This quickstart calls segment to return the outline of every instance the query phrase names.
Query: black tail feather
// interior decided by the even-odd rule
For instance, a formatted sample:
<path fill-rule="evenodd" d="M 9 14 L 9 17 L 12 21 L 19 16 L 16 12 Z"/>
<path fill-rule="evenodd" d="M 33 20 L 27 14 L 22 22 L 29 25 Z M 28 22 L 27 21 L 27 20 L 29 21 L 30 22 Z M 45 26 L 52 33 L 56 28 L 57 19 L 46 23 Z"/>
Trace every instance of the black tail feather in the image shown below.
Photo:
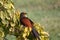
<path fill-rule="evenodd" d="M 40 40 L 39 35 L 39 33 L 33 28 L 32 27 L 32 32 L 34 36 L 35 37 L 39 39 L 37 40 Z"/>

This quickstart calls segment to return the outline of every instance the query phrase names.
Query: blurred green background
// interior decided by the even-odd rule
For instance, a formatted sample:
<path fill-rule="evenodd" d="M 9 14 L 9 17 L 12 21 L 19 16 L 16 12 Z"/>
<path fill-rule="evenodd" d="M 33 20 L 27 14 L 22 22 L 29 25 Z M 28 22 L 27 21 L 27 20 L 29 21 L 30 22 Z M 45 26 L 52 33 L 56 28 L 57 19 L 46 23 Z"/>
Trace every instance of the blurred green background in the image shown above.
<path fill-rule="evenodd" d="M 44 26 L 45 31 L 47 31 L 50 35 L 50 40 L 60 40 L 60 0 L 13 0 L 15 7 L 15 8 L 20 10 L 20 12 L 24 11 L 22 12 L 27 12 L 28 13 L 28 17 L 32 20 L 37 23 L 39 23 Z"/>

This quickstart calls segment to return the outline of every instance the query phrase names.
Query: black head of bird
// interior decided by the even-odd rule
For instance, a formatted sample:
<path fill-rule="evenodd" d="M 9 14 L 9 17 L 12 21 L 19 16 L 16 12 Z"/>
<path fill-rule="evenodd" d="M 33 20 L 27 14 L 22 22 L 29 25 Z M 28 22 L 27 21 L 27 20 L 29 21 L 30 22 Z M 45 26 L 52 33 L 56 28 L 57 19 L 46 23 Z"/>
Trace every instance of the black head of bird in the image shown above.
<path fill-rule="evenodd" d="M 20 18 L 25 17 L 27 17 L 27 13 L 23 12 L 21 12 L 20 17 Z"/>

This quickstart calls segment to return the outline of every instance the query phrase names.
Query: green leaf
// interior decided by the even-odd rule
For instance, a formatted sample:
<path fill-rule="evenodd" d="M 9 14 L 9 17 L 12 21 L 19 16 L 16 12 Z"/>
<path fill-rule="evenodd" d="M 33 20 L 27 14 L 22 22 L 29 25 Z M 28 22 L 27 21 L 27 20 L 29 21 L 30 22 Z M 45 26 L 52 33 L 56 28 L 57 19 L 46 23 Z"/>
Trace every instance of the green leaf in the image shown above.
<path fill-rule="evenodd" d="M 0 27 L 0 37 L 3 38 L 4 37 L 4 33 L 3 28 Z"/>
<path fill-rule="evenodd" d="M 5 38 L 8 40 L 16 40 L 16 36 L 8 34 L 7 34 Z"/>

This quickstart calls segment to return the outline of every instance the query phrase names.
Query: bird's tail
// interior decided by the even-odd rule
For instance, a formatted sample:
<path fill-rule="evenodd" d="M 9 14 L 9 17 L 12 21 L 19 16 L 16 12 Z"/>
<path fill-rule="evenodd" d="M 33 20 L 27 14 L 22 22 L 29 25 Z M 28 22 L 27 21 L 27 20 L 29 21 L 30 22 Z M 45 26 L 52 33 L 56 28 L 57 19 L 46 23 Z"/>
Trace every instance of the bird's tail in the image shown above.
<path fill-rule="evenodd" d="M 32 32 L 34 36 L 35 37 L 39 39 L 37 40 L 40 40 L 39 35 L 39 33 L 33 28 L 32 27 Z"/>

